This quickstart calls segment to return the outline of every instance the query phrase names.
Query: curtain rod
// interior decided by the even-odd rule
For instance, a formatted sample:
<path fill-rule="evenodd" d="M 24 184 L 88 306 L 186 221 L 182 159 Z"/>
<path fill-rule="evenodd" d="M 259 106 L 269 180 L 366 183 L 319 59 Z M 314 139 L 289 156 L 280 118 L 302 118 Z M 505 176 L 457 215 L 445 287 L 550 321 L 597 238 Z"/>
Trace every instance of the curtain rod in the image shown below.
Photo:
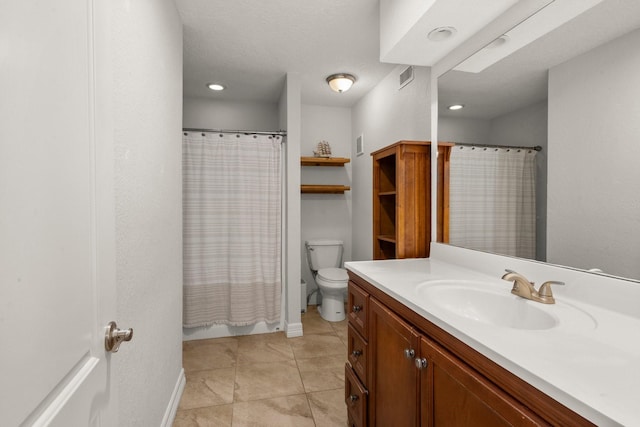
<path fill-rule="evenodd" d="M 235 130 L 213 129 L 189 128 L 183 128 L 183 131 L 188 132 L 188 131 L 195 132 L 225 133 L 237 134 L 256 135 L 277 135 L 286 136 L 287 134 L 286 130 L 271 131 L 264 131 L 242 130 Z"/>
<path fill-rule="evenodd" d="M 517 149 L 524 149 L 529 150 L 542 151 L 542 147 L 538 145 L 536 146 L 510 146 L 490 145 L 484 144 L 462 143 L 453 143 L 457 146 L 479 147 L 482 148 L 494 148 Z"/>

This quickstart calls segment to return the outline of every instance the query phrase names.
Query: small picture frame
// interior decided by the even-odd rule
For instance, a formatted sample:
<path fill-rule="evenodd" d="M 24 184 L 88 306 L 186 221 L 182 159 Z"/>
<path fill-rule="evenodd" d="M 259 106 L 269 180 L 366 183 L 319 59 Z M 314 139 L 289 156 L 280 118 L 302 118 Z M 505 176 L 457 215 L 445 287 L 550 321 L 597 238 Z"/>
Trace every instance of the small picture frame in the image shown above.
<path fill-rule="evenodd" d="M 361 134 L 357 137 L 356 142 L 356 156 L 360 156 L 364 154 L 364 139 L 363 134 Z"/>

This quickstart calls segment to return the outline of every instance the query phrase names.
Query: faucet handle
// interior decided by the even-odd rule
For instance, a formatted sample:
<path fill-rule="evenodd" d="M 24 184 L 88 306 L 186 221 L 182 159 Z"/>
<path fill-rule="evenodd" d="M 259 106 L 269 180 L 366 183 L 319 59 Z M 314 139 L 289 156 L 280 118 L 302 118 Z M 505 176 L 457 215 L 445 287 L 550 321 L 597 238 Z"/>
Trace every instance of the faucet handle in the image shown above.
<path fill-rule="evenodd" d="M 555 302 L 551 288 L 551 285 L 565 285 L 565 283 L 560 281 L 547 281 L 542 284 L 538 290 L 538 294 L 540 298 L 546 300 L 550 303 Z"/>

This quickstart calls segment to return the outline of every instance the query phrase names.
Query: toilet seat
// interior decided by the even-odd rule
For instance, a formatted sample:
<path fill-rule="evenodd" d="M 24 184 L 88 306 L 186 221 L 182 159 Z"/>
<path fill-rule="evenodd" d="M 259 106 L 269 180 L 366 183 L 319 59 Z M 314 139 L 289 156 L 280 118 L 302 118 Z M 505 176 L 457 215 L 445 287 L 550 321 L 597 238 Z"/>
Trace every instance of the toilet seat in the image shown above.
<path fill-rule="evenodd" d="M 335 290 L 346 288 L 348 281 L 348 275 L 346 270 L 341 268 L 324 268 L 319 270 L 318 271 L 316 280 L 322 283 L 323 286 L 328 288 L 337 289 Z"/>

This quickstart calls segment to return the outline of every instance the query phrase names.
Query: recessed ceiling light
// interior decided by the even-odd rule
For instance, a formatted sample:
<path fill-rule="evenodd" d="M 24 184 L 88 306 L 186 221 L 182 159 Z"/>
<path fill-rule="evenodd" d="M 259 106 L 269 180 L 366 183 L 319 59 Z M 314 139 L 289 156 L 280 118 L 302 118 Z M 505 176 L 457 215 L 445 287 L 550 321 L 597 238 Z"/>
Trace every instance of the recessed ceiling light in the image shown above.
<path fill-rule="evenodd" d="M 428 35 L 428 39 L 435 42 L 439 42 L 448 39 L 456 34 L 457 30 L 453 27 L 438 27 L 431 31 Z"/>
<path fill-rule="evenodd" d="M 494 40 L 486 46 L 486 49 L 492 49 L 497 48 L 503 45 L 509 41 L 509 36 L 507 35 L 503 35 Z"/>
<path fill-rule="evenodd" d="M 464 106 L 463 104 L 455 104 L 447 107 L 450 110 L 459 110 L 465 107 Z"/>
<path fill-rule="evenodd" d="M 208 88 L 214 91 L 221 91 L 225 89 L 225 88 L 223 85 L 215 83 L 211 83 L 207 84 L 207 86 Z"/>

